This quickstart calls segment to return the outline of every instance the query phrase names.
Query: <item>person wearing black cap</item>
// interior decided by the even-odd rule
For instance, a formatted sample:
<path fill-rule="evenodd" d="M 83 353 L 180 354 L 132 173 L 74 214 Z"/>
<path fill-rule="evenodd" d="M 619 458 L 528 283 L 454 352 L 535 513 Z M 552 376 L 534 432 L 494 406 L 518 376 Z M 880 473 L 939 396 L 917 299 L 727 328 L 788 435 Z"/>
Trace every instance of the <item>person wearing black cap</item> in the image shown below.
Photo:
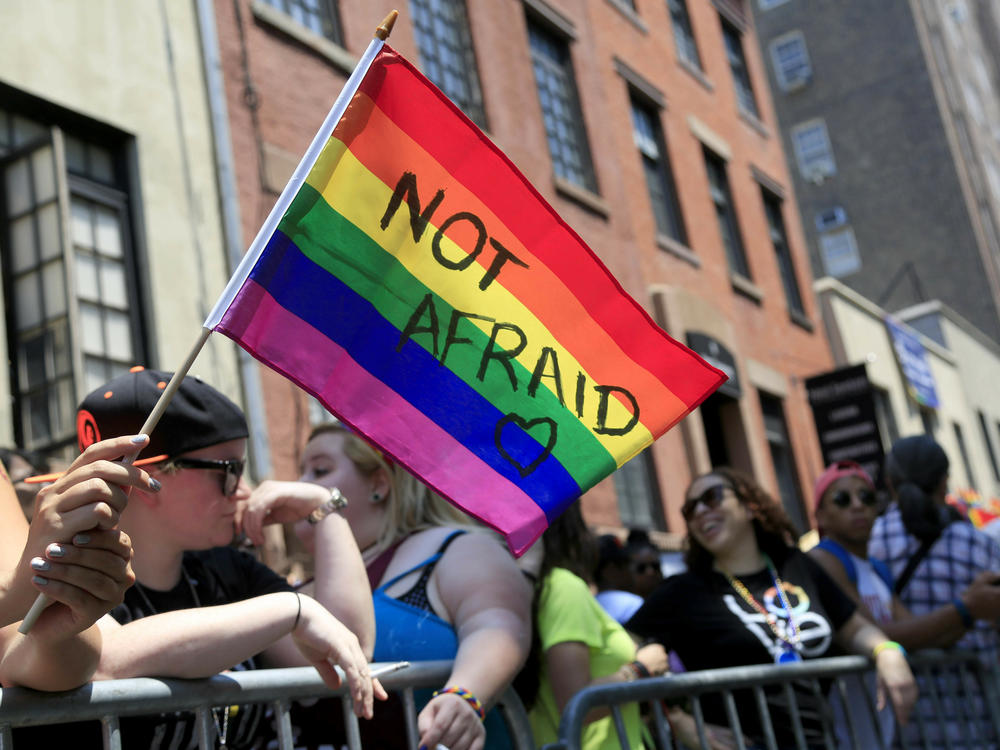
<path fill-rule="evenodd" d="M 615 534 L 606 534 L 597 538 L 597 562 L 594 572 L 594 579 L 598 592 L 595 597 L 599 604 L 619 623 L 623 623 L 630 619 L 643 603 L 643 598 L 634 593 L 634 577 L 632 572 L 630 556 L 621 540 Z"/>
<path fill-rule="evenodd" d="M 319 572 L 329 578 L 315 588 L 320 601 L 292 591 L 283 579 L 245 553 L 227 546 L 233 537 L 237 503 L 250 496 L 242 476 L 248 428 L 241 409 L 198 377 L 185 377 L 136 462 L 162 485 L 158 493 L 134 488 L 119 525 L 133 539 L 136 582 L 103 630 L 104 645 L 97 676 L 104 679 L 150 676 L 197 678 L 232 669 L 312 664 L 330 686 L 339 685 L 334 663 L 345 672 L 357 715 L 371 717 L 373 694 L 382 699 L 386 694 L 367 669 L 374 636 L 374 617 L 364 568 L 349 528 L 338 513 L 317 527 L 318 543 L 330 549 L 335 562 Z M 135 368 L 89 394 L 78 409 L 77 430 L 81 449 L 105 436 L 135 433 L 152 410 L 172 374 Z M 122 720 L 122 736 L 128 747 L 188 747 L 196 730 L 192 714 Z M 253 747 L 261 730 L 261 707 L 213 708 L 219 744 L 235 748 Z"/>

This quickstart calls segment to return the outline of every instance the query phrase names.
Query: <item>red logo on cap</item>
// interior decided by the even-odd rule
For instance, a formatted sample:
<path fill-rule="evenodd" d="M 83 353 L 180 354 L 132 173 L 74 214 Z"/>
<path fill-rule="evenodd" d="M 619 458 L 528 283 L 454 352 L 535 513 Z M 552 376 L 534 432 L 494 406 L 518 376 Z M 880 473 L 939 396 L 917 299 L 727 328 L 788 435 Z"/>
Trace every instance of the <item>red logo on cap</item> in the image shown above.
<path fill-rule="evenodd" d="M 95 419 L 90 412 L 84 410 L 80 410 L 77 415 L 77 419 L 76 426 L 78 438 L 78 446 L 81 453 L 91 445 L 101 440 L 101 436 Z"/>

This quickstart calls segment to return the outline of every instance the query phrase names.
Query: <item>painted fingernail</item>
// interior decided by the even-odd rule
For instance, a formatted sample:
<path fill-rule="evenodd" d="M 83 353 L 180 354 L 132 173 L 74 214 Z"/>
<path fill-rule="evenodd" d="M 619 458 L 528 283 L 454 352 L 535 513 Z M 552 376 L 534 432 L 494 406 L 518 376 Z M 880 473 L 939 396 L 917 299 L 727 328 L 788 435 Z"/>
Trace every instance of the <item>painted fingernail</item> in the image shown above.
<path fill-rule="evenodd" d="M 40 576 L 32 576 L 32 582 L 38 585 L 44 586 L 49 583 L 48 579 Z"/>
<path fill-rule="evenodd" d="M 150 477 L 148 483 L 150 489 L 157 492 L 161 490 L 162 486 L 161 482 L 154 477 Z"/>
<path fill-rule="evenodd" d="M 33 570 L 40 571 L 47 571 L 51 568 L 51 564 L 44 559 L 39 557 L 35 557 L 30 561 L 30 565 Z"/>
<path fill-rule="evenodd" d="M 139 434 L 131 438 L 131 442 L 134 444 L 140 444 L 145 443 L 148 439 L 148 435 L 143 434 Z"/>
<path fill-rule="evenodd" d="M 66 550 L 64 546 L 58 543 L 51 543 L 46 549 L 46 554 L 50 557 L 62 557 L 66 555 Z"/>
<path fill-rule="evenodd" d="M 74 536 L 73 539 L 73 543 L 78 546 L 86 545 L 91 542 L 91 537 L 89 534 L 85 534 L 81 533 Z"/>

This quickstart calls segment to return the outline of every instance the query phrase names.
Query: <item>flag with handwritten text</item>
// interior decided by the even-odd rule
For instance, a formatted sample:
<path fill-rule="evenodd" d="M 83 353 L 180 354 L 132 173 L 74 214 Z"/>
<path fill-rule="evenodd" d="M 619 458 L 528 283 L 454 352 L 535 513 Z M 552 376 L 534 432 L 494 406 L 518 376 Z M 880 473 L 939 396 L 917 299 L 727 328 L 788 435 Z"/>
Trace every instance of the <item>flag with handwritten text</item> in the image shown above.
<path fill-rule="evenodd" d="M 318 398 L 337 416 L 462 509 L 502 532 L 519 555 L 566 506 L 660 436 L 717 388 L 726 377 L 666 334 L 622 288 L 596 256 L 485 135 L 403 57 L 379 42 L 366 71 L 356 72 L 356 87 L 321 142 L 310 168 L 289 184 L 293 195 L 272 232 L 261 238 L 252 264 L 206 323 Z"/>

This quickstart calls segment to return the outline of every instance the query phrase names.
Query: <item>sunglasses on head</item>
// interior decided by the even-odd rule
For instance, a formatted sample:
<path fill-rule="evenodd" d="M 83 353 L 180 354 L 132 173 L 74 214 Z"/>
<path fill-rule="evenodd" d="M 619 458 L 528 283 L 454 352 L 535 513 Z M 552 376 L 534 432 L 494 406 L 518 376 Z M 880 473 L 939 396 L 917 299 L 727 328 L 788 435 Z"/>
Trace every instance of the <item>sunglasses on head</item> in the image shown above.
<path fill-rule="evenodd" d="M 851 502 L 852 494 L 864 505 L 871 508 L 877 504 L 877 497 L 871 489 L 863 488 L 852 492 L 845 490 L 839 490 L 831 496 L 831 502 L 839 508 L 846 508 L 850 506 Z"/>
<path fill-rule="evenodd" d="M 716 509 L 724 499 L 726 491 L 731 488 L 724 484 L 719 484 L 711 487 L 706 490 L 700 495 L 696 497 L 686 499 L 681 509 L 681 514 L 685 521 L 690 521 L 693 517 L 698 504 L 703 504 L 710 509 Z"/>
<path fill-rule="evenodd" d="M 245 467 L 245 459 L 226 459 L 220 460 L 189 458 L 178 458 L 170 460 L 167 464 L 181 469 L 212 470 L 223 472 L 222 481 L 222 487 L 223 495 L 227 497 L 235 493 Z"/>

